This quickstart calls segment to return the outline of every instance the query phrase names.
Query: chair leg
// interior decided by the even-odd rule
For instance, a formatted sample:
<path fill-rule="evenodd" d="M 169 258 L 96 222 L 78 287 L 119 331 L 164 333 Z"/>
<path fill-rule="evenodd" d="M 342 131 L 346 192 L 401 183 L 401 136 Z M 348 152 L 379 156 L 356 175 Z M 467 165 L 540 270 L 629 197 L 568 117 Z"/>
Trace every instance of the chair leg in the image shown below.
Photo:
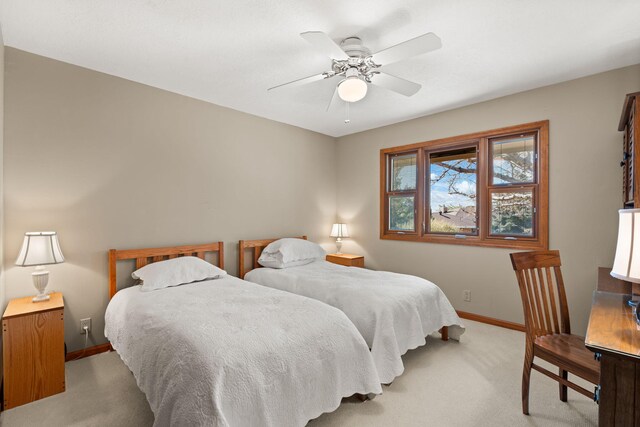
<path fill-rule="evenodd" d="M 533 362 L 533 352 L 530 348 L 526 348 L 525 355 L 522 380 L 522 406 L 523 414 L 529 415 L 529 393 L 530 379 Z"/>
<path fill-rule="evenodd" d="M 566 402 L 567 402 L 567 386 L 563 385 L 564 384 L 559 384 L 559 397 L 561 401 Z M 559 376 L 561 376 L 564 380 L 568 379 L 568 372 L 564 370 L 560 369 L 559 372 Z"/>

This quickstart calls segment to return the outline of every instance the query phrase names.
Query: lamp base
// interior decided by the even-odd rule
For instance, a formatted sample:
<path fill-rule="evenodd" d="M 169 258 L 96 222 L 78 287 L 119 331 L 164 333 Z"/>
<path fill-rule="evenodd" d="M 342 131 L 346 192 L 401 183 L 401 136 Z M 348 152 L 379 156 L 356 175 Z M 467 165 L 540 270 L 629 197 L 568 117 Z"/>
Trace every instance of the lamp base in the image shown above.
<path fill-rule="evenodd" d="M 43 295 L 38 295 L 33 298 L 32 301 L 33 302 L 35 303 L 40 302 L 49 301 L 50 299 L 50 295 L 46 294 L 41 294 Z"/>
<path fill-rule="evenodd" d="M 342 240 L 339 236 L 336 240 L 336 246 L 337 250 L 336 254 L 340 255 L 342 254 L 341 250 L 342 244 Z"/>
<path fill-rule="evenodd" d="M 49 271 L 44 270 L 44 266 L 37 266 L 35 270 L 32 274 L 33 283 L 38 293 L 32 300 L 33 303 L 46 301 L 50 300 L 50 296 L 45 292 L 48 282 L 49 278 Z"/>

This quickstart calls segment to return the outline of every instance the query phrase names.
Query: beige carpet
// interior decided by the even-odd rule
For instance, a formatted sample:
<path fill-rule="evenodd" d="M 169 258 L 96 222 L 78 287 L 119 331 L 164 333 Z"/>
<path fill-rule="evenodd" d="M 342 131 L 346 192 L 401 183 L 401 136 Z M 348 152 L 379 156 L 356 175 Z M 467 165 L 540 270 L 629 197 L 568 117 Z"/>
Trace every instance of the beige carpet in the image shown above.
<path fill-rule="evenodd" d="M 345 402 L 333 413 L 325 414 L 309 423 L 309 427 L 342 426 L 562 426 L 597 426 L 597 404 L 569 389 L 569 403 L 559 402 L 557 384 L 537 372 L 533 372 L 530 402 L 531 415 L 527 417 L 521 414 L 520 385 L 523 356 L 524 334 L 466 320 L 467 331 L 460 342 L 444 342 L 430 336 L 426 346 L 408 352 L 403 359 L 407 370 L 391 386 L 383 388 L 384 394 L 369 402 Z M 139 391 L 131 374 L 116 353 L 107 353 L 67 363 L 67 392 L 4 412 L 0 417 L 2 427 L 27 426 L 150 426 L 153 422 L 153 416 L 143 394 Z"/>

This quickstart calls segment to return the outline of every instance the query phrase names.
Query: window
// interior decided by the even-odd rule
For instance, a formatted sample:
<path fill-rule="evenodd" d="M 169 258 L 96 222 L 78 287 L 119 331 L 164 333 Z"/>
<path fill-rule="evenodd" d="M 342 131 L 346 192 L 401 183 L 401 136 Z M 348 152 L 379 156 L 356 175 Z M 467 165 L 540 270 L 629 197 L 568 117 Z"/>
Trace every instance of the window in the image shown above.
<path fill-rule="evenodd" d="M 426 224 L 428 233 L 457 234 L 477 235 L 477 186 L 478 182 L 477 157 L 477 144 L 468 147 L 432 152 L 428 152 L 429 199 L 428 197 L 429 219 Z"/>
<path fill-rule="evenodd" d="M 416 201 L 417 179 L 417 152 L 411 153 L 403 153 L 389 156 L 390 170 L 388 186 L 389 190 L 388 195 L 388 210 L 387 217 L 389 221 L 386 228 L 391 232 L 410 232 L 414 233 L 416 229 Z"/>
<path fill-rule="evenodd" d="M 387 239 L 502 247 L 522 249 L 546 248 L 548 244 L 548 121 L 544 121 L 473 134 L 381 150 L 381 239 Z"/>

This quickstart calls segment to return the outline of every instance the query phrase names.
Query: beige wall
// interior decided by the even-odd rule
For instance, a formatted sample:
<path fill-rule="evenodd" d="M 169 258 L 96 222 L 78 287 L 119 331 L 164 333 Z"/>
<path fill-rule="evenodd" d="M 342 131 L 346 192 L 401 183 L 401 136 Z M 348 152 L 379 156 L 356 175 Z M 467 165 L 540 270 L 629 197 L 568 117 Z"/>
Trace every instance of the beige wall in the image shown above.
<path fill-rule="evenodd" d="M 107 249 L 226 241 L 226 269 L 236 274 L 237 240 L 307 233 L 313 240 L 330 242 L 327 236 L 336 213 L 335 146 L 333 138 L 246 114 L 10 48 L 6 49 L 5 230 L 5 257 L 8 298 L 34 294 L 29 268 L 13 267 L 25 231 L 57 230 L 67 263 L 50 266 L 50 289 L 64 292 L 66 341 L 71 350 L 82 348 L 83 341 L 79 331 L 79 318 L 93 318 L 92 344 L 105 342 L 103 318 L 107 301 Z"/>
<path fill-rule="evenodd" d="M 368 267 L 413 274 L 430 279 L 441 287 L 457 309 L 522 323 L 522 308 L 515 278 L 508 256 L 509 250 L 436 244 L 379 240 L 379 149 L 545 119 L 550 119 L 550 247 L 561 251 L 572 323 L 575 332 L 584 333 L 588 319 L 591 294 L 596 284 L 596 266 L 612 266 L 616 238 L 617 210 L 621 203 L 621 177 L 622 135 L 617 130 L 624 94 L 640 90 L 640 66 L 634 66 L 510 96 L 345 137 L 338 138 L 338 216 L 348 224 L 354 237 L 345 243 L 343 250 L 365 254 Z M 472 302 L 464 302 L 462 296 L 465 289 L 472 290 Z"/>

